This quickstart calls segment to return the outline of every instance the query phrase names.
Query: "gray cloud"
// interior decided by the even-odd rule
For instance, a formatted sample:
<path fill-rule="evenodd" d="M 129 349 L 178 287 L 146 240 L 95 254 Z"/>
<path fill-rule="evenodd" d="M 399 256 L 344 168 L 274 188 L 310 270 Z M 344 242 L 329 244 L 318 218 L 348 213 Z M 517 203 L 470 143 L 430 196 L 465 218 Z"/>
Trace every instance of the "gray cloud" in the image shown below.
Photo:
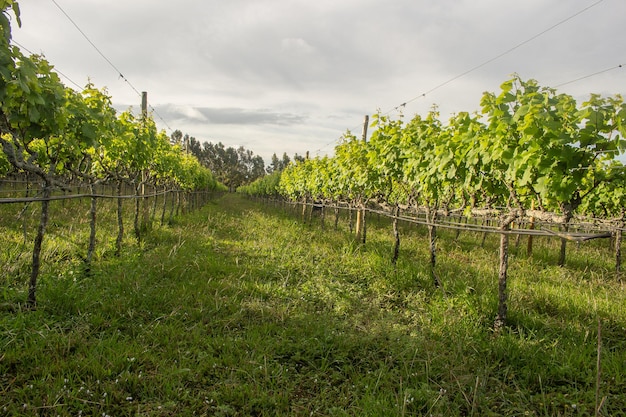
<path fill-rule="evenodd" d="M 205 123 L 208 125 L 268 125 L 287 126 L 306 123 L 307 118 L 305 115 L 283 112 L 278 112 L 267 109 L 220 108 L 194 107 L 169 104 L 155 106 L 155 110 L 165 119 L 170 119 L 183 122 L 188 121 L 198 123 Z"/>

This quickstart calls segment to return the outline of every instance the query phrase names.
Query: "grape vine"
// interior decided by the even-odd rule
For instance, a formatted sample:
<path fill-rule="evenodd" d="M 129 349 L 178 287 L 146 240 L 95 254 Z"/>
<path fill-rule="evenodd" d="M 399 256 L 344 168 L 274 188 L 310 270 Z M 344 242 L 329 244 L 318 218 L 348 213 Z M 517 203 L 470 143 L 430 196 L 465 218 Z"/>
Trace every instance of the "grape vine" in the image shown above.
<path fill-rule="evenodd" d="M 0 25 L 2 34 L 0 41 L 0 173 L 24 173 L 39 178 L 41 185 L 41 211 L 38 229 L 33 245 L 33 256 L 28 299 L 28 304 L 34 308 L 36 301 L 36 290 L 40 267 L 40 255 L 49 215 L 49 201 L 54 191 L 59 189 L 70 191 L 77 181 L 90 187 L 92 195 L 91 224 L 91 240 L 87 257 L 90 263 L 95 243 L 96 200 L 94 187 L 101 183 L 116 184 L 120 194 L 124 185 L 131 185 L 136 191 L 135 232 L 139 241 L 143 227 L 148 227 L 148 223 L 140 224 L 139 218 L 140 204 L 147 204 L 140 191 L 147 185 L 154 187 L 160 186 L 175 192 L 223 190 L 223 186 L 214 179 L 210 171 L 176 145 L 170 145 L 167 134 L 158 131 L 150 114 L 136 116 L 129 111 L 117 115 L 106 90 L 99 90 L 90 83 L 79 93 L 63 85 L 53 67 L 46 59 L 37 55 L 26 56 L 16 47 L 11 45 L 11 13 L 21 25 L 18 3 L 14 0 L 0 0 Z M 121 217 L 122 203 L 118 199 L 119 230 L 117 244 L 119 252 L 124 231 Z"/>
<path fill-rule="evenodd" d="M 374 115 L 372 125 L 375 129 L 369 142 L 359 140 L 348 131 L 336 147 L 334 156 L 307 160 L 289 166 L 282 174 L 276 189 L 287 199 L 306 203 L 312 201 L 343 202 L 360 210 L 370 205 L 383 206 L 396 221 L 401 208 L 423 214 L 429 231 L 431 272 L 435 284 L 440 285 L 436 272 L 436 229 L 439 216 L 446 216 L 452 211 L 467 215 L 482 212 L 497 218 L 500 237 L 499 308 L 495 327 L 505 324 L 507 312 L 506 290 L 508 261 L 508 240 L 512 224 L 533 218 L 556 221 L 563 236 L 559 264 L 565 264 L 565 250 L 570 222 L 576 213 L 614 221 L 611 227 L 620 237 L 624 222 L 624 165 L 617 157 L 626 150 L 626 106 L 621 96 L 603 97 L 594 94 L 580 105 L 574 98 L 515 75 L 501 84 L 499 93 L 485 93 L 480 102 L 481 114 L 459 113 L 443 124 L 435 107 L 424 117 L 417 115 L 407 123 L 402 116 L 397 120 L 381 115 Z M 397 259 L 399 237 L 394 223 L 395 248 L 393 262 Z"/>

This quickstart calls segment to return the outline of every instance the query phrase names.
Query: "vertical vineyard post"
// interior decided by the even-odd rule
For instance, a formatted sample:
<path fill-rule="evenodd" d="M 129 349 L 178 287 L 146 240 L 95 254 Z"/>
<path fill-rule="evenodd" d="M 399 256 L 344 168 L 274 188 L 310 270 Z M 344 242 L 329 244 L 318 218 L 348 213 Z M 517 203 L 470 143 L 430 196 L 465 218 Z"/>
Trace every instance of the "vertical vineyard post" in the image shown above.
<path fill-rule="evenodd" d="M 140 197 L 142 205 L 142 215 L 141 230 L 143 231 L 147 230 L 150 221 L 149 210 L 148 204 L 146 196 L 145 184 L 147 180 L 147 173 L 145 169 L 141 172 L 141 182 Z M 147 111 L 147 92 L 142 92 L 141 113 L 142 111 L 142 121 L 144 124 L 148 116 Z"/>
<path fill-rule="evenodd" d="M 96 186 L 94 182 L 90 181 L 89 187 L 90 187 L 91 198 L 90 211 L 90 231 L 89 244 L 86 259 L 86 264 L 88 271 L 91 267 L 91 264 L 94 252 L 95 252 L 96 238 L 97 207 Z"/>
<path fill-rule="evenodd" d="M 356 231 L 360 234 L 362 241 L 362 245 L 366 243 L 367 226 L 366 221 L 366 211 L 367 199 L 364 199 L 362 205 L 361 225 L 361 229 Z M 369 115 L 365 115 L 364 118 L 362 137 L 363 142 L 366 143 L 367 141 L 367 133 L 369 121 Z"/>
<path fill-rule="evenodd" d="M 573 208 L 571 204 L 563 204 L 561 208 L 563 213 L 564 220 L 560 226 L 560 229 L 565 233 L 569 232 L 570 221 L 573 216 Z M 561 241 L 560 251 L 558 263 L 558 266 L 564 266 L 566 261 L 566 255 L 567 239 L 562 238 Z"/>
<path fill-rule="evenodd" d="M 400 213 L 400 208 L 397 203 L 393 211 L 393 220 L 392 224 L 394 239 L 394 247 L 392 260 L 392 264 L 395 266 L 399 257 L 400 245 L 400 236 L 398 226 L 398 220 Z"/>
<path fill-rule="evenodd" d="M 156 186 L 156 185 L 152 187 L 153 201 L 153 203 L 150 215 L 150 222 L 151 224 L 154 220 L 156 216 L 157 209 L 158 203 L 158 190 Z"/>
<path fill-rule="evenodd" d="M 121 178 L 117 178 L 117 214 L 118 228 L 118 232 L 116 240 L 116 250 L 115 252 L 116 256 L 120 256 L 121 252 L 124 234 L 123 217 L 123 212 L 122 214 L 123 206 L 122 196 L 123 194 L 123 183 Z"/>
<path fill-rule="evenodd" d="M 426 206 L 426 219 L 427 223 L 429 244 L 430 258 L 430 268 L 431 276 L 433 283 L 436 288 L 441 288 L 441 283 L 436 273 L 436 250 L 437 230 L 436 226 L 437 222 L 437 204 L 435 204 L 435 207 L 431 207 L 431 203 L 427 201 Z"/>
<path fill-rule="evenodd" d="M 622 208 L 621 213 L 621 218 L 615 231 L 615 269 L 618 280 L 621 278 L 621 252 L 622 236 L 623 234 L 622 229 L 624 228 L 626 216 L 626 209 Z"/>
<path fill-rule="evenodd" d="M 511 210 L 508 215 L 505 215 L 502 219 L 500 227 L 500 247 L 499 252 L 500 258 L 498 282 L 498 313 L 494 325 L 494 329 L 499 332 L 506 324 L 508 308 L 507 301 L 508 300 L 507 287 L 508 258 L 509 254 L 508 248 L 509 244 L 509 235 L 510 227 L 513 222 L 519 215 L 518 211 Z"/>
<path fill-rule="evenodd" d="M 163 200 L 160 223 L 162 227 L 163 226 L 165 222 L 165 217 L 167 206 L 167 201 L 169 194 L 169 192 L 167 188 L 167 185 L 163 185 Z"/>
<path fill-rule="evenodd" d="M 355 231 L 357 238 L 358 242 L 361 238 L 361 226 L 362 218 L 361 205 L 361 200 L 360 198 L 355 206 L 356 215 L 355 226 Z"/>
<path fill-rule="evenodd" d="M 48 178 L 44 178 L 43 191 L 41 205 L 41 210 L 40 221 L 34 243 L 32 261 L 32 267 L 29 287 L 27 304 L 29 307 L 34 309 L 36 306 L 36 295 L 37 281 L 40 270 L 42 245 L 49 216 L 49 209 L 52 186 Z"/>
<path fill-rule="evenodd" d="M 527 243 L 527 250 L 526 252 L 528 257 L 532 257 L 533 245 L 533 235 L 529 233 Z M 529 228 L 530 230 L 534 230 L 535 226 L 535 220 L 534 216 L 530 216 Z M 532 201 L 531 204 L 531 210 L 535 211 L 534 210 L 534 201 Z"/>

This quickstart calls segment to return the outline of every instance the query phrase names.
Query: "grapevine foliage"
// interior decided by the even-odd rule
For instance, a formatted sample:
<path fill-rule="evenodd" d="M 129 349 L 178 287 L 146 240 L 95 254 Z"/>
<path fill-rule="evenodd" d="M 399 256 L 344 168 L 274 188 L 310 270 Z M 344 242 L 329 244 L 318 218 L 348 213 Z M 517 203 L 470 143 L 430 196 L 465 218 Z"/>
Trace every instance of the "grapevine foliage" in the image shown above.
<path fill-rule="evenodd" d="M 594 94 L 581 105 L 574 98 L 515 75 L 501 85 L 499 93 L 485 93 L 480 101 L 481 114 L 459 113 L 444 124 L 435 108 L 425 116 L 417 115 L 406 123 L 401 116 L 397 121 L 382 115 L 374 115 L 371 127 L 375 128 L 368 143 L 347 132 L 336 147 L 334 156 L 311 159 L 292 165 L 282 173 L 278 189 L 283 196 L 294 201 L 309 198 L 332 201 L 343 200 L 357 205 L 373 200 L 392 206 L 398 204 L 444 209 L 507 208 L 525 210 L 536 208 L 559 213 L 569 217 L 580 207 L 593 215 L 614 214 L 623 202 L 623 165 L 617 157 L 626 150 L 626 107 L 621 96 L 603 97 Z"/>
<path fill-rule="evenodd" d="M 26 56 L 16 47 L 11 45 L 11 13 L 20 25 L 18 3 L 13 0 L 0 0 L 0 22 L 2 37 L 0 41 L 0 146 L 0 174 L 12 171 L 33 173 L 48 183 L 62 186 L 68 178 L 76 177 L 105 180 L 112 179 L 136 183 L 143 172 L 154 183 L 167 183 L 173 187 L 186 190 L 215 189 L 219 186 L 210 172 L 176 146 L 170 145 L 165 132 L 158 132 L 151 115 L 137 116 L 128 111 L 118 115 L 105 89 L 99 90 L 90 83 L 79 93 L 63 85 L 50 62 L 38 55 Z"/>

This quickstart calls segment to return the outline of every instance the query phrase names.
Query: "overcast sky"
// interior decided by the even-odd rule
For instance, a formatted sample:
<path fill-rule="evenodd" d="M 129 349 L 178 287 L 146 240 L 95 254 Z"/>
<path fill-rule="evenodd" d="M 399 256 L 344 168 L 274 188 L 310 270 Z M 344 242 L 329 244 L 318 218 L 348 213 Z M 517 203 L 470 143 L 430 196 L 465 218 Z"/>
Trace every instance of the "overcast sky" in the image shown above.
<path fill-rule="evenodd" d="M 404 115 L 425 114 L 436 103 L 444 121 L 458 111 L 477 111 L 483 91 L 498 92 L 500 84 L 516 72 L 524 79 L 535 78 L 541 85 L 553 87 L 626 63 L 626 0 L 176 0 L 21 0 L 22 28 L 13 27 L 14 40 L 33 53 L 42 53 L 69 80 L 62 78 L 68 86 L 85 85 L 89 78 L 98 88 L 107 87 L 116 108 L 139 110 L 140 98 L 134 90 L 146 91 L 158 125 L 169 133 L 176 128 L 202 141 L 222 142 L 227 146 L 244 146 L 268 161 L 273 153 L 331 155 L 338 140 L 347 129 L 360 136 L 364 116 L 380 111 L 397 116 L 396 108 L 405 102 Z M 592 93 L 626 95 L 626 65 L 558 88 L 582 101 Z M 109 61 L 103 58 L 59 8 L 65 11 Z"/>

